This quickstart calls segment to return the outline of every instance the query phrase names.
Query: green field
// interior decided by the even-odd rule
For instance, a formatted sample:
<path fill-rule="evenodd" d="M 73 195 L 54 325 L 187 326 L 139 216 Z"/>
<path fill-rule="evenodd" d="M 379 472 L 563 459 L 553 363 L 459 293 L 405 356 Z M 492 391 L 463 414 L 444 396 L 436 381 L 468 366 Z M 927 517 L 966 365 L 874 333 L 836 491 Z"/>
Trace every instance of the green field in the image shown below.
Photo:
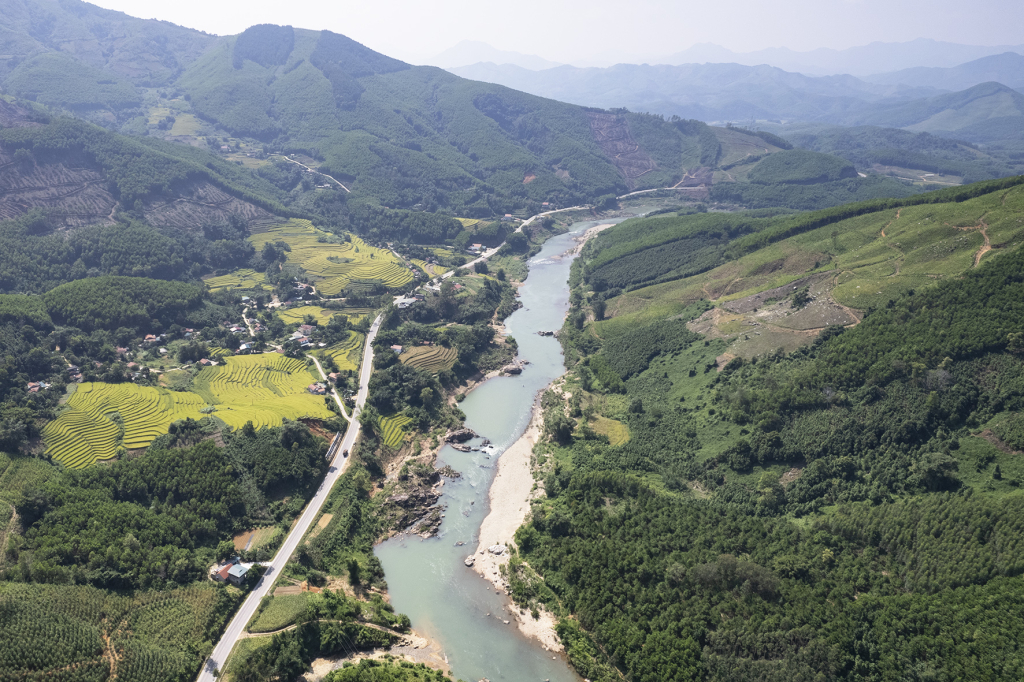
<path fill-rule="evenodd" d="M 271 598 L 265 609 L 249 625 L 248 630 L 255 633 L 272 632 L 290 625 L 305 611 L 307 602 L 306 593 L 301 594 L 275 596 Z"/>
<path fill-rule="evenodd" d="M 597 324 L 599 335 L 646 320 L 669 316 L 698 299 L 734 301 L 765 290 L 785 285 L 814 273 L 829 279 L 822 292 L 840 304 L 858 310 L 886 305 L 889 300 L 969 270 L 1001 249 L 1013 248 L 1024 240 L 1024 187 L 1017 186 L 958 203 L 925 204 L 875 212 L 830 224 L 768 245 L 728 263 L 696 275 L 630 291 L 609 301 L 607 316 L 615 319 Z M 623 260 L 649 252 L 655 249 L 624 256 Z"/>
<path fill-rule="evenodd" d="M 372 309 L 366 308 L 330 309 L 317 306 L 300 306 L 289 308 L 280 308 L 277 312 L 278 316 L 287 324 L 302 324 L 307 315 L 311 315 L 320 323 L 325 323 L 332 317 L 339 314 L 346 315 L 350 322 L 356 322 L 364 317 L 373 313 Z"/>
<path fill-rule="evenodd" d="M 400 414 L 380 418 L 381 434 L 381 438 L 386 445 L 393 448 L 397 448 L 402 444 L 404 435 L 404 427 L 412 421 L 412 418 Z"/>
<path fill-rule="evenodd" d="M 602 416 L 597 416 L 591 426 L 596 433 L 607 436 L 612 446 L 616 446 L 621 445 L 629 441 L 630 436 L 628 426 L 622 422 Z"/>
<path fill-rule="evenodd" d="M 438 264 L 429 264 L 425 261 L 417 259 L 413 259 L 409 261 L 423 270 L 428 276 L 433 277 L 439 276 L 445 274 L 450 269 Z"/>
<path fill-rule="evenodd" d="M 323 349 L 318 350 L 313 353 L 320 359 L 328 355 L 333 358 L 339 370 L 345 370 L 358 371 L 360 363 L 364 337 L 361 333 L 349 330 L 349 340 Z"/>
<path fill-rule="evenodd" d="M 265 274 L 249 269 L 243 268 L 232 272 L 229 274 L 216 277 L 211 277 L 204 280 L 208 288 L 214 291 L 224 289 L 252 289 L 257 285 L 265 282 Z"/>
<path fill-rule="evenodd" d="M 337 237 L 316 229 L 309 220 L 293 219 L 284 224 L 275 226 L 252 235 L 250 240 L 258 251 L 268 242 L 282 240 L 292 248 L 287 257 L 287 262 L 303 268 L 310 276 L 318 291 L 326 296 L 335 296 L 347 287 L 350 282 L 376 280 L 389 287 L 398 287 L 413 280 L 412 274 L 390 251 L 370 246 L 354 235 L 350 235 L 350 242 L 340 242 Z"/>
<path fill-rule="evenodd" d="M 458 351 L 453 348 L 436 345 L 434 346 L 416 346 L 404 351 L 399 357 L 400 362 L 425 371 L 435 373 L 452 368 L 458 357 Z"/>
<path fill-rule="evenodd" d="M 294 419 L 301 417 L 328 418 L 333 415 L 323 404 L 322 399 L 307 393 L 306 388 L 314 379 L 303 361 L 276 354 L 227 357 L 224 364 L 203 369 L 194 378 L 192 391 L 184 392 L 125 384 L 84 383 L 67 399 L 67 409 L 43 429 L 43 437 L 49 455 L 66 467 L 81 468 L 117 456 L 119 447 L 134 449 L 147 447 L 157 436 L 166 433 L 171 422 L 189 417 L 197 420 L 205 416 L 200 410 L 209 406 L 215 406 L 214 415 L 235 429 L 250 421 L 258 428 L 279 425 L 283 418 Z M 115 413 L 119 415 L 124 430 L 110 417 Z"/>

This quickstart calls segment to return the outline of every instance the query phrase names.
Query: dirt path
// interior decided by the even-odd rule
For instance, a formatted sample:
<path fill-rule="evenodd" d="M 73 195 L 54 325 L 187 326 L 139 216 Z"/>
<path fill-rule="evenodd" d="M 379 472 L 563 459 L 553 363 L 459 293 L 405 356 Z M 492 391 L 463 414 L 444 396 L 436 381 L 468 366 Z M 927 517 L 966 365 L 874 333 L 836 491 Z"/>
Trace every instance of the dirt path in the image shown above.
<path fill-rule="evenodd" d="M 385 627 L 370 623 L 358 621 L 348 621 L 325 619 L 321 619 L 315 622 L 324 623 L 339 623 L 344 624 L 350 622 L 354 622 L 358 625 L 390 634 L 402 637 L 406 635 Z M 274 631 L 258 633 L 254 633 L 246 631 L 238 638 L 241 639 L 268 637 L 292 630 L 305 623 L 297 623 Z"/>
<path fill-rule="evenodd" d="M 347 412 L 344 405 L 337 392 L 335 387 L 331 386 L 331 394 L 341 411 L 342 416 L 351 423 L 352 419 Z M 331 384 L 318 359 L 312 355 L 307 355 L 307 357 L 313 361 L 322 379 L 329 385 Z"/>
<path fill-rule="evenodd" d="M 956 226 L 945 223 L 947 225 L 961 231 L 979 231 L 983 237 L 984 241 L 983 244 L 975 254 L 974 259 L 973 268 L 977 268 L 983 256 L 993 249 L 987 230 L 989 226 L 984 222 L 987 216 L 987 212 L 978 219 L 978 224 L 974 226 Z"/>

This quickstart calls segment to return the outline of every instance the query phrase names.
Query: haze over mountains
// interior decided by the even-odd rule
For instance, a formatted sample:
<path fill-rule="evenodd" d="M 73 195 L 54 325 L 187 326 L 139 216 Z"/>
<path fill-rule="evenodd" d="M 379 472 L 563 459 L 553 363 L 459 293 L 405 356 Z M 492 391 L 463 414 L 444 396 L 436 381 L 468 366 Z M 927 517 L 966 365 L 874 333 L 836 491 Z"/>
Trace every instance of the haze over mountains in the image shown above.
<path fill-rule="evenodd" d="M 949 68 L 921 67 L 859 79 L 850 75 L 810 76 L 763 64 L 754 66 L 731 63 L 667 65 L 617 65 L 606 68 L 577 68 L 568 65 L 536 72 L 509 64 L 482 63 L 450 70 L 463 77 L 500 84 L 542 96 L 587 106 L 615 107 L 714 122 L 734 121 L 743 123 L 800 121 L 844 125 L 880 125 L 950 136 L 981 143 L 1020 138 L 1024 129 L 1024 97 L 1013 89 L 1024 85 L 1024 56 L 1008 51 Z M 945 95 L 960 90 L 959 97 Z"/>

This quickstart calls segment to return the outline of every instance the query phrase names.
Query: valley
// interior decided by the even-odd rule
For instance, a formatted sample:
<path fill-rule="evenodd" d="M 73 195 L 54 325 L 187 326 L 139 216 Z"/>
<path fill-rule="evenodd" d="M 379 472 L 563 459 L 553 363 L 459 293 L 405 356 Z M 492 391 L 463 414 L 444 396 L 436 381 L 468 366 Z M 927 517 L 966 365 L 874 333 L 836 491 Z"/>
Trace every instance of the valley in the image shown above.
<path fill-rule="evenodd" d="M 0 679 L 102 682 L 294 682 L 890 680 L 1015 680 L 1024 677 L 1021 536 L 1024 471 L 1024 151 L 1019 50 L 916 41 L 841 50 L 730 52 L 738 63 L 625 64 L 585 69 L 470 43 L 445 54 L 449 70 L 402 61 L 338 32 L 327 16 L 306 28 L 264 23 L 215 34 L 71 0 L 6 0 L 0 4 L 5 49 L 0 57 Z M 829 63 L 864 62 L 857 75 L 786 71 L 810 53 Z M 454 59 L 478 52 L 519 63 L 455 65 Z M 550 18 L 539 18 L 520 41 L 555 34 Z M 423 19 L 410 43 L 428 33 L 442 6 Z M 414 12 L 388 18 L 400 29 Z"/>

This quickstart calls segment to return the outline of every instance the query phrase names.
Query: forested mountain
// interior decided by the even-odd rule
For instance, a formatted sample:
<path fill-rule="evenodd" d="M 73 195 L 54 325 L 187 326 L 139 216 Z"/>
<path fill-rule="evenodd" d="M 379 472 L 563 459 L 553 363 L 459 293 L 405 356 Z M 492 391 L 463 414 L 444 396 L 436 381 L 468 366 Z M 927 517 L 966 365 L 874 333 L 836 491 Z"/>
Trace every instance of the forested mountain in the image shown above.
<path fill-rule="evenodd" d="M 572 308 L 561 333 L 571 371 L 566 382 L 544 398 L 547 442 L 540 452 L 547 500 L 534 502 L 530 523 L 516 535 L 521 556 L 510 563 L 511 592 L 523 607 L 541 600 L 562 617 L 558 630 L 578 671 L 591 680 L 688 680 L 1017 679 L 1024 671 L 1020 640 L 1024 566 L 1017 555 L 1024 472 L 1019 453 L 1021 412 L 1024 408 L 1021 307 L 1024 188 L 1016 177 L 899 200 L 858 204 L 800 216 L 730 215 L 661 216 L 622 223 L 590 242 L 574 267 Z"/>

